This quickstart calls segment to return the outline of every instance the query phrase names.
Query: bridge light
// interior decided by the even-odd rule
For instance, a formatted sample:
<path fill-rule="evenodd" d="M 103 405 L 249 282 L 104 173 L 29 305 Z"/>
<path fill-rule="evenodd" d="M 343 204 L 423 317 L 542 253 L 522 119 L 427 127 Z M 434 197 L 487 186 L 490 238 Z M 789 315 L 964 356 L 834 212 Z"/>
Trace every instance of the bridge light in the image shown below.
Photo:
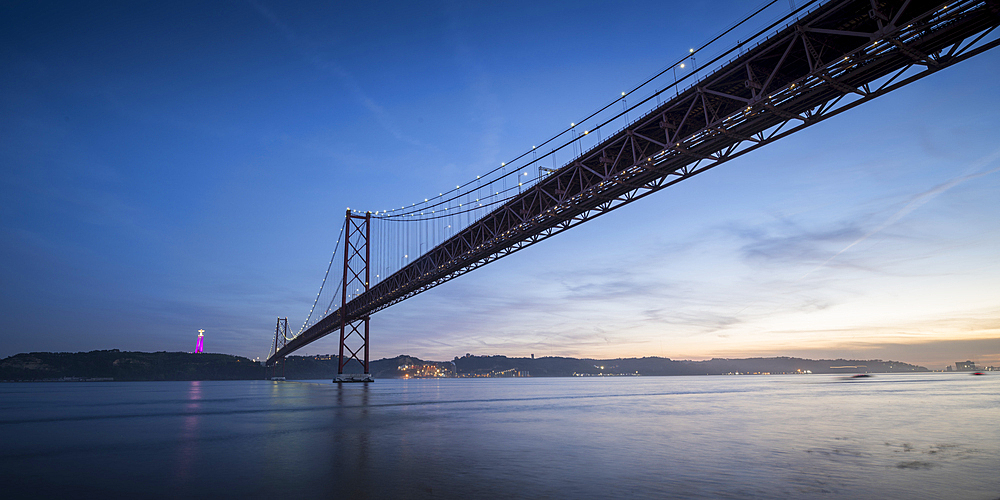
<path fill-rule="evenodd" d="M 624 97 L 626 94 L 627 93 L 623 92 L 620 94 Z"/>
<path fill-rule="evenodd" d="M 692 48 L 690 48 L 689 51 L 689 53 L 694 53 L 694 49 Z"/>
<path fill-rule="evenodd" d="M 585 130 L 583 133 L 583 135 L 587 135 L 589 132 Z"/>
<path fill-rule="evenodd" d="M 680 68 L 683 68 L 681 69 L 685 68 L 685 64 L 683 63 L 681 63 L 680 66 Z"/>

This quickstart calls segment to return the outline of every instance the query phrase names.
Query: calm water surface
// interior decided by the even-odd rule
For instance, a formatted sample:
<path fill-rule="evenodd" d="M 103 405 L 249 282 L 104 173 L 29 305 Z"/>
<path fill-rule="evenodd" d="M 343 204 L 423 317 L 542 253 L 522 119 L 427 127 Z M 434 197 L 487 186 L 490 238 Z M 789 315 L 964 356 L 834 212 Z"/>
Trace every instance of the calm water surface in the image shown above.
<path fill-rule="evenodd" d="M 366 385 L 259 381 L 0 384 L 0 467 L 4 498 L 51 497 L 190 497 L 383 498 L 394 496 L 417 498 L 927 498 L 1000 499 L 1000 375 L 922 374 L 846 380 L 824 375 L 792 376 L 382 380 Z"/>

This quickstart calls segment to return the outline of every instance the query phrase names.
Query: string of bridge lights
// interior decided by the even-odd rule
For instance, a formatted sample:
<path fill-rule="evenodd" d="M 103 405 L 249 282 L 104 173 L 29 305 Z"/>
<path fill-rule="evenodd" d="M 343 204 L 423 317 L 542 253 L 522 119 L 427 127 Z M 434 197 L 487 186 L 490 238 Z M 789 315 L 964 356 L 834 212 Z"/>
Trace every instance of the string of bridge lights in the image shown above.
<path fill-rule="evenodd" d="M 372 218 L 384 221 L 425 221 L 444 218 L 490 208 L 504 203 L 520 193 L 525 184 L 530 183 L 529 173 L 526 169 L 537 166 L 539 161 L 550 156 L 624 116 L 627 122 L 629 112 L 634 110 L 673 88 L 677 89 L 680 83 L 694 74 L 690 73 L 678 79 L 676 75 L 676 67 L 684 68 L 684 62 L 694 57 L 706 48 L 779 1 L 771 0 L 753 13 L 729 27 L 698 48 L 691 48 L 686 56 L 655 74 L 642 83 L 625 92 L 578 122 L 572 122 L 569 127 L 512 159 L 473 179 L 452 189 L 407 206 L 371 212 L 348 209 L 351 214 L 371 214 Z M 752 36 L 723 52 L 701 67 L 708 68 L 795 15 L 822 0 L 812 0 L 787 14 Z M 674 72 L 674 82 L 629 107 L 627 101 L 629 97 L 669 71 Z M 336 244 L 318 293 L 303 325 L 293 338 L 302 333 L 309 324 L 323 291 L 347 225 L 346 220 L 338 236 Z M 576 127 L 591 120 L 619 102 L 623 102 L 622 111 L 577 135 Z M 556 141 L 570 132 L 574 136 L 562 144 L 553 145 L 552 149 L 538 157 L 539 149 Z M 343 291 L 338 289 L 323 316 L 329 314 L 338 295 Z M 531 155 L 530 167 L 527 163 L 515 168 L 516 163 L 526 159 Z M 517 178 L 511 185 L 507 185 L 511 176 Z M 495 186 L 503 181 L 504 186 Z"/>
<path fill-rule="evenodd" d="M 524 185 L 532 180 L 525 169 L 536 167 L 539 161 L 551 156 L 623 116 L 627 118 L 628 112 L 640 107 L 672 88 L 678 89 L 680 82 L 690 77 L 690 73 L 677 79 L 676 68 L 685 68 L 685 61 L 692 59 L 706 48 L 779 1 L 771 0 L 743 19 L 737 22 L 697 48 L 691 48 L 685 56 L 614 99 L 578 122 L 571 122 L 570 126 L 541 143 L 532 147 L 512 159 L 473 179 L 448 190 L 410 205 L 371 212 L 373 218 L 398 221 L 418 221 L 441 218 L 470 212 L 500 204 L 519 194 Z M 626 99 L 668 72 L 674 72 L 674 82 L 630 107 Z M 766 28 L 713 59 L 702 67 L 708 67 L 734 51 L 738 50 L 755 38 L 821 0 L 812 0 L 796 9 L 792 4 L 792 11 Z M 579 134 L 575 133 L 577 127 L 620 102 L 624 103 L 622 111 Z M 559 139 L 570 132 L 574 137 L 538 157 L 539 149 Z M 517 178 L 513 186 L 493 187 L 498 183 L 505 181 L 511 177 Z M 531 164 L 514 168 L 515 163 L 525 159 L 532 154 Z M 349 210 L 353 213 L 360 214 L 369 213 L 363 210 Z M 489 187 L 485 196 L 478 193 Z"/>

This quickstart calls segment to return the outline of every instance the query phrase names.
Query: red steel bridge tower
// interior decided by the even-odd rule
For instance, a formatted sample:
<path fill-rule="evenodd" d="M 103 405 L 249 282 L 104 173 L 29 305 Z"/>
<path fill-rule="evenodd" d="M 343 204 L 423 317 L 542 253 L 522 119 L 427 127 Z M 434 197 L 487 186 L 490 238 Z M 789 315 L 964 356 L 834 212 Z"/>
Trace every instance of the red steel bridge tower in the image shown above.
<path fill-rule="evenodd" d="M 287 318 L 277 318 L 274 341 L 273 352 L 277 352 L 287 344 L 288 338 L 288 325 Z M 282 356 L 269 365 L 271 375 L 269 378 L 272 380 L 284 380 L 284 369 L 285 357 Z"/>
<path fill-rule="evenodd" d="M 341 310 L 347 310 L 349 300 L 368 292 L 370 285 L 370 258 L 371 212 L 367 212 L 363 215 L 356 215 L 347 208 L 344 241 L 344 264 L 341 297 Z M 368 343 L 370 314 L 365 314 L 349 320 L 347 315 L 340 315 L 340 336 L 338 374 L 334 382 L 374 382 L 369 370 L 369 350 Z M 361 364 L 363 370 L 363 374 L 344 374 L 344 367 L 353 360 Z M 345 349 L 348 354 L 345 358 Z"/>
<path fill-rule="evenodd" d="M 340 312 L 358 308 L 354 299 L 368 293 L 371 285 L 370 263 L 371 259 L 371 212 L 360 213 L 347 208 L 344 229 L 343 264 L 343 277 L 340 290 Z M 370 313 L 349 315 L 330 315 L 320 321 L 332 332 L 339 327 L 340 333 L 338 364 L 338 373 L 333 382 L 374 382 L 370 372 L 368 339 L 369 333 Z M 289 336 L 287 318 L 278 318 L 276 327 L 272 353 L 265 365 L 271 369 L 271 380 L 284 380 L 284 367 L 286 346 L 290 347 L 295 338 Z M 344 373 L 345 369 L 353 360 L 360 364 L 361 373 Z"/>

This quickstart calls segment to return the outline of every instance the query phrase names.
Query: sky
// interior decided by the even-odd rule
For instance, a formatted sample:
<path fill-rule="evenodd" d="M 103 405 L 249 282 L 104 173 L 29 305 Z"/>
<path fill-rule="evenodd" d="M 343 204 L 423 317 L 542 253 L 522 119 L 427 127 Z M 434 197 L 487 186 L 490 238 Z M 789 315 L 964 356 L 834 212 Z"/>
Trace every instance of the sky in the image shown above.
<path fill-rule="evenodd" d="M 96 350 L 191 351 L 202 328 L 207 351 L 264 358 L 273 339 L 275 317 L 288 317 L 293 331 L 306 319 L 348 207 L 375 210 L 409 204 L 467 181 L 526 150 L 657 73 L 753 10 L 746 2 L 361 2 L 237 1 L 213 2 L 5 2 L 0 8 L 0 315 L 0 357 L 22 352 Z M 371 320 L 372 359 L 404 354 L 441 361 L 468 353 L 605 358 L 659 356 L 681 359 L 763 356 L 900 360 L 937 369 L 964 359 L 1000 366 L 1000 122 L 1000 51 L 992 50 L 379 312 Z M 302 349 L 300 355 L 337 352 L 332 335 Z"/>

